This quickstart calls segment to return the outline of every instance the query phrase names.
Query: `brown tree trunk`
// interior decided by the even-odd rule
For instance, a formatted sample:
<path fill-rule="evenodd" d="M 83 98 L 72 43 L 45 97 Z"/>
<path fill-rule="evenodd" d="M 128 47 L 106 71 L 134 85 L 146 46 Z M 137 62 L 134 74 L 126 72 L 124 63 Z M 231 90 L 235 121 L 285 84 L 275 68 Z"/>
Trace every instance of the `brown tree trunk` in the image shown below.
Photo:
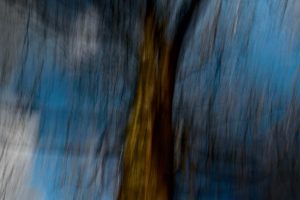
<path fill-rule="evenodd" d="M 127 129 L 127 137 L 125 143 L 123 159 L 124 161 L 123 175 L 118 200 L 167 200 L 172 199 L 173 173 L 173 158 L 174 140 L 172 128 L 172 104 L 176 70 L 178 63 L 180 51 L 188 26 L 191 21 L 192 15 L 200 0 L 193 0 L 180 21 L 174 36 L 172 44 L 169 44 L 165 36 L 164 26 L 155 19 L 153 6 L 148 6 L 148 11 L 146 15 L 146 19 L 144 29 L 143 41 L 140 48 L 140 62 L 139 77 L 134 101 Z"/>
<path fill-rule="evenodd" d="M 124 173 L 119 198 L 123 200 L 136 199 L 163 200 L 171 198 L 171 188 L 173 172 L 173 139 L 171 121 L 172 92 L 173 82 L 170 78 L 169 67 L 169 46 L 163 38 L 163 33 L 159 34 L 158 26 L 152 13 L 146 19 L 144 30 L 144 36 L 140 51 L 140 68 L 136 94 L 128 126 L 124 152 Z"/>

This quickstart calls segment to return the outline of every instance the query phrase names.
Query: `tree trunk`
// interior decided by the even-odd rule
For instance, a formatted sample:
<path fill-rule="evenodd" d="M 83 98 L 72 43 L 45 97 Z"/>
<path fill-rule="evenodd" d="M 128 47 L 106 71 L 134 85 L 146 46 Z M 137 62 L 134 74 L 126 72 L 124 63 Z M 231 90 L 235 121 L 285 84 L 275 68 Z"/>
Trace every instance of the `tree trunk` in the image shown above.
<path fill-rule="evenodd" d="M 158 27 L 154 15 L 150 14 L 146 18 L 144 30 L 144 36 L 140 51 L 140 68 L 136 94 L 128 126 L 124 152 L 124 173 L 119 198 L 120 200 L 145 199 L 153 200 L 154 199 L 171 199 L 171 194 L 173 170 L 173 139 L 171 121 L 172 92 L 173 80 L 170 75 L 169 63 L 169 46 L 164 38 L 163 32 Z"/>
<path fill-rule="evenodd" d="M 173 160 L 174 140 L 172 128 L 172 107 L 173 93 L 175 85 L 175 77 L 182 45 L 186 33 L 194 12 L 201 0 L 192 0 L 187 9 L 182 12 L 185 13 L 179 22 L 173 38 L 172 44 L 167 41 L 165 33 L 164 24 L 156 21 L 153 6 L 148 5 L 144 30 L 143 41 L 140 48 L 140 62 L 139 77 L 137 85 L 136 93 L 127 129 L 127 137 L 125 142 L 124 155 L 123 159 L 124 161 L 123 177 L 119 194 L 119 200 L 165 200 L 172 199 L 173 173 Z M 151 0 L 147 2 L 151 4 Z"/>

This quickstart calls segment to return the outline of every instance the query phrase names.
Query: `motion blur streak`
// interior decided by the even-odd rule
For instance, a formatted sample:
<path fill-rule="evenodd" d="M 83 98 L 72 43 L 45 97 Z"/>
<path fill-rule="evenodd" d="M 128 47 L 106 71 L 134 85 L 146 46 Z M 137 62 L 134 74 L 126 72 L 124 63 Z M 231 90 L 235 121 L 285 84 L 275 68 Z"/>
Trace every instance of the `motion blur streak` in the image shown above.
<path fill-rule="evenodd" d="M 109 200 L 160 199 L 165 200 L 210 199 L 300 199 L 300 109 L 299 103 L 300 47 L 300 0 L 90 0 L 0 0 L 0 200 L 21 200 L 94 199 Z"/>

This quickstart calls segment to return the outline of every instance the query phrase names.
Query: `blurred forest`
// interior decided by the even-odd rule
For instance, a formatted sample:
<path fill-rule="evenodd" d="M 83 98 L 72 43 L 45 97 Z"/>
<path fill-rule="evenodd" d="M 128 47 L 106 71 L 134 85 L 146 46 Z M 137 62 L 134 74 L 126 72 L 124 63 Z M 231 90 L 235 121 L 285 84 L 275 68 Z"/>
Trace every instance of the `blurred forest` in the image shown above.
<path fill-rule="evenodd" d="M 121 0 L 0 0 L 0 200 L 104 199 L 300 199 L 300 135 L 299 73 L 300 61 L 300 0 Z"/>

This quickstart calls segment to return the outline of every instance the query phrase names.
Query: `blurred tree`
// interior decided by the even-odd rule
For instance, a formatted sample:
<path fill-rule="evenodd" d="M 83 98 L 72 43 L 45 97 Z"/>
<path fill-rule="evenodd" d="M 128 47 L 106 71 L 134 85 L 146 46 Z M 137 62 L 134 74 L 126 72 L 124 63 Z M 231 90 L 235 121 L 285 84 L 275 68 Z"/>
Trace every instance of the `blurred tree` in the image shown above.
<path fill-rule="evenodd" d="M 14 94 L 8 102 L 15 100 L 22 113 L 22 118 L 31 113 L 40 113 L 38 139 L 33 152 L 38 152 L 35 175 L 49 199 L 116 199 L 172 199 L 237 199 L 253 199 L 259 197 L 265 199 L 297 199 L 299 193 L 296 189 L 299 184 L 299 110 L 298 79 L 292 84 L 299 61 L 299 23 L 294 20 L 299 18 L 299 0 L 234 0 L 230 1 L 216 0 L 205 1 L 167 0 L 144 1 L 128 0 L 1 0 L 0 22 L 1 38 L 0 70 L 1 102 L 5 96 L 4 88 Z M 124 168 L 120 173 L 120 157 L 123 152 Z M 118 185 L 121 176 L 120 192 Z"/>

